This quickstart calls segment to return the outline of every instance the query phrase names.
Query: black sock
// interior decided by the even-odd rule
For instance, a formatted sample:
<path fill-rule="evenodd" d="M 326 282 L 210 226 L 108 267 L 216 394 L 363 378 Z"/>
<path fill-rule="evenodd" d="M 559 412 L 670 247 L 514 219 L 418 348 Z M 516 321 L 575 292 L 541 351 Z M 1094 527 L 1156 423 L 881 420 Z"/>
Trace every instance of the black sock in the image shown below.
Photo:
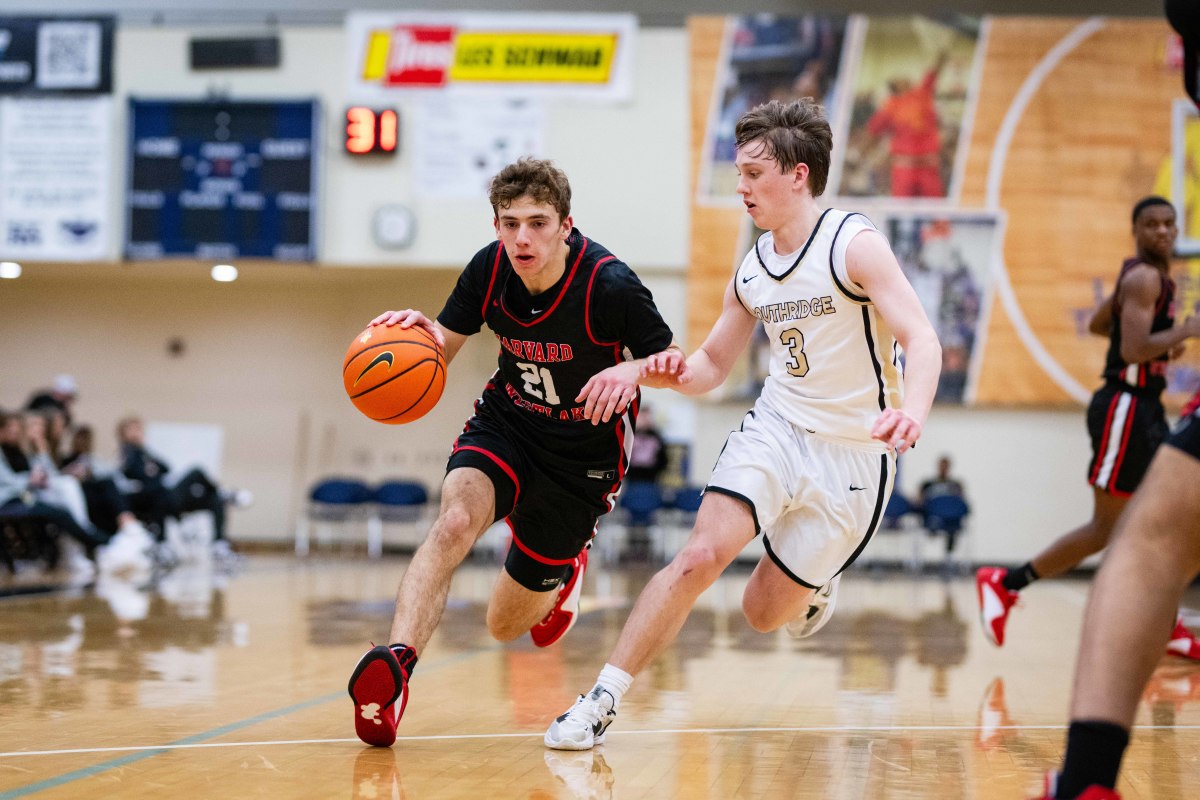
<path fill-rule="evenodd" d="M 389 648 L 396 657 L 407 678 L 411 676 L 418 658 L 414 649 L 407 645 L 400 643 L 389 644 Z"/>
<path fill-rule="evenodd" d="M 1073 721 L 1069 726 L 1066 755 L 1058 783 L 1056 798 L 1074 798 L 1090 786 L 1096 785 L 1111 789 L 1115 787 L 1123 754 L 1129 742 L 1129 731 L 1116 724 L 1104 721 Z"/>
<path fill-rule="evenodd" d="M 1039 577 L 1031 562 L 1028 562 L 1017 570 L 1009 571 L 1001 582 L 1004 587 L 1010 591 L 1017 592 L 1024 588 L 1029 584 L 1037 580 Z"/>

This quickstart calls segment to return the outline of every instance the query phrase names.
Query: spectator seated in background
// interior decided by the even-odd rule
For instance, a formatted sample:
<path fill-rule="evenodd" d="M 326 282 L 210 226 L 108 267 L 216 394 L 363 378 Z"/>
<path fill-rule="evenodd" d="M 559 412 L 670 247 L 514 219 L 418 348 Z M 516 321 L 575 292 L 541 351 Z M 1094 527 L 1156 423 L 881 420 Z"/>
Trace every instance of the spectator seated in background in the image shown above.
<path fill-rule="evenodd" d="M 631 482 L 659 483 L 668 465 L 668 453 L 666 443 L 656 427 L 651 407 L 643 405 L 640 410 L 625 480 Z"/>
<path fill-rule="evenodd" d="M 932 499 L 944 497 L 954 497 L 965 501 L 965 494 L 962 482 L 951 475 L 951 459 L 945 454 L 938 459 L 937 475 L 925 481 L 920 486 L 918 502 L 923 514 L 925 526 L 930 534 L 943 533 L 947 536 L 946 547 L 947 554 L 952 553 L 961 529 L 961 517 L 953 520 L 943 519 L 939 516 L 930 512 L 929 505 Z"/>
<path fill-rule="evenodd" d="M 78 481 L 85 499 L 88 516 L 97 528 L 110 535 L 121 533 L 129 536 L 141 543 L 143 551 L 153 546 L 153 538 L 134 514 L 114 475 L 115 470 L 98 465 L 93 455 L 93 440 L 92 429 L 88 426 L 79 426 L 72 435 L 71 448 L 59 461 L 59 468 L 61 473 L 72 477 Z"/>
<path fill-rule="evenodd" d="M 51 475 L 45 464 L 38 458 L 31 459 L 26 451 L 25 436 L 25 421 L 21 413 L 0 413 L 0 511 L 8 518 L 37 518 L 67 536 L 69 541 L 78 544 L 61 547 L 67 569 L 76 577 L 88 579 L 96 572 L 94 561 L 98 547 L 108 539 L 89 522 L 84 513 L 82 522 L 63 505 L 55 501 L 58 495 L 51 491 Z"/>
<path fill-rule="evenodd" d="M 172 557 L 165 541 L 165 519 L 170 518 L 178 519 L 186 512 L 207 511 L 212 514 L 214 535 L 213 554 L 220 559 L 234 556 L 225 534 L 226 505 L 241 507 L 251 504 L 252 498 L 247 491 L 224 491 L 200 469 L 194 467 L 176 480 L 169 479 L 170 466 L 145 448 L 143 421 L 136 417 L 129 417 L 119 422 L 117 431 L 121 452 L 120 471 L 129 482 L 127 498 L 134 514 L 158 528 L 159 550 L 164 560 Z"/>
<path fill-rule="evenodd" d="M 35 392 L 31 397 L 26 406 L 28 411 L 44 411 L 48 409 L 55 409 L 62 412 L 66 428 L 72 424 L 72 406 L 78 395 L 78 389 L 76 381 L 71 375 L 61 374 L 55 377 L 53 384 L 50 388 Z"/>

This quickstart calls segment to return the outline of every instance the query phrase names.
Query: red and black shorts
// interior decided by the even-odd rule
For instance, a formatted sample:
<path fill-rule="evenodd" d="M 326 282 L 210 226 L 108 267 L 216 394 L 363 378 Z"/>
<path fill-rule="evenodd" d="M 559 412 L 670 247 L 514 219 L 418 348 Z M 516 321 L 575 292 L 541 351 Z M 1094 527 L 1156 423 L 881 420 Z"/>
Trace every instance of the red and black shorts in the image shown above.
<path fill-rule="evenodd" d="M 447 464 L 447 471 L 465 467 L 477 468 L 489 477 L 495 490 L 495 520 L 505 519 L 513 534 L 504 568 L 514 580 L 533 591 L 552 591 L 570 574 L 569 565 L 594 536 L 599 517 L 610 510 L 620 485 L 618 470 L 611 464 L 563 460 L 516 435 L 510 427 L 484 413 L 472 417 L 458 438 Z"/>
<path fill-rule="evenodd" d="M 1164 410 L 1158 397 L 1134 394 L 1115 386 L 1105 386 L 1094 394 L 1088 409 L 1087 420 L 1093 452 L 1088 474 L 1088 484 L 1116 496 L 1125 498 L 1134 492 L 1145 474 L 1156 450 L 1169 433 Z"/>

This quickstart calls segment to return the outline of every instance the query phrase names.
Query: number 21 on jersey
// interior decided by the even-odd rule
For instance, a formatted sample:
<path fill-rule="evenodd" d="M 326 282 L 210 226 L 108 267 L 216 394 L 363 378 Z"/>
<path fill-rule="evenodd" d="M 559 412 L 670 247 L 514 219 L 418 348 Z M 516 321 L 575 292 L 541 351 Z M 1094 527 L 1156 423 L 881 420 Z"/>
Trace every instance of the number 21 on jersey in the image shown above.
<path fill-rule="evenodd" d="M 524 389 L 527 394 L 540 399 L 551 405 L 560 405 L 560 399 L 554 387 L 552 376 L 549 369 L 545 367 L 540 367 L 535 363 L 518 362 L 517 365 L 523 373 Z"/>

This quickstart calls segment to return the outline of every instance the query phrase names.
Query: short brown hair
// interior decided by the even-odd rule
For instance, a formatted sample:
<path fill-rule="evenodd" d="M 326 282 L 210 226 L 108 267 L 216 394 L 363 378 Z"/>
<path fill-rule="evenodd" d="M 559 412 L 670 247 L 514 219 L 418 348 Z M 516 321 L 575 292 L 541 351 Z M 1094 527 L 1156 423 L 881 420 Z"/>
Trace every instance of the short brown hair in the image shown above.
<path fill-rule="evenodd" d="M 811 98 L 803 98 L 786 104 L 776 100 L 756 106 L 742 115 L 735 128 L 735 142 L 739 149 L 753 142 L 761 142 L 766 155 L 777 162 L 782 172 L 790 172 L 797 164 L 804 163 L 809 167 L 808 185 L 814 198 L 824 193 L 828 178 L 832 143 L 831 129 L 823 108 Z"/>
<path fill-rule="evenodd" d="M 534 202 L 548 204 L 560 214 L 560 222 L 570 216 L 571 200 L 571 189 L 566 175 L 549 160 L 537 159 L 527 157 L 505 167 L 492 180 L 489 190 L 489 200 L 498 218 L 500 209 L 509 207 L 514 201 L 523 196 L 529 196 Z"/>

